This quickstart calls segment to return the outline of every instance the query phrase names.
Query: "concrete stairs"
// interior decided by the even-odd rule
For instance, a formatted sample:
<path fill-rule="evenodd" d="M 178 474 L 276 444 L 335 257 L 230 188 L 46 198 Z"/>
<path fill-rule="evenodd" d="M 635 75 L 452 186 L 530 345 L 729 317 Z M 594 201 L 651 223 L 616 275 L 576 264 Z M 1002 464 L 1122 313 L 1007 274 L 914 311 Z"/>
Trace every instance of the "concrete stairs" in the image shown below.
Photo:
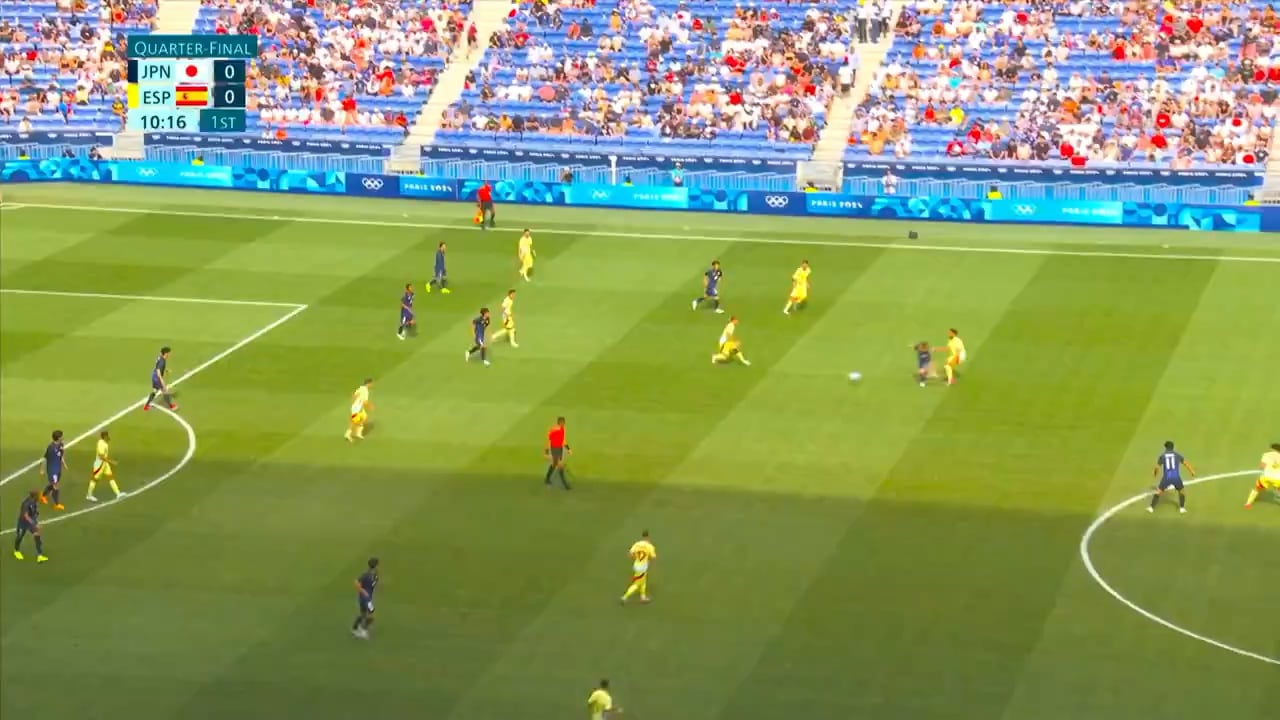
<path fill-rule="evenodd" d="M 185 35 L 191 34 L 201 5 L 199 0 L 166 0 L 158 4 L 155 33 L 160 34 Z M 145 156 L 145 150 L 143 133 L 123 131 L 114 136 L 112 148 L 102 148 L 103 156 L 117 160 L 142 160 Z"/>
<path fill-rule="evenodd" d="M 851 43 L 849 52 L 858 56 L 859 66 L 851 91 L 847 95 L 837 96 L 827 115 L 827 122 L 815 146 L 812 161 L 819 163 L 842 163 L 846 146 L 854 121 L 854 113 L 857 107 L 865 98 L 875 75 L 883 62 L 893 42 L 893 33 L 890 31 L 882 35 L 877 43 L 859 44 Z M 894 0 L 893 12 L 890 22 L 890 30 L 894 27 L 905 3 L 901 0 Z"/>
<path fill-rule="evenodd" d="M 517 5 L 511 0 L 475 0 L 467 22 L 475 24 L 479 46 L 473 51 L 469 51 L 465 42 L 456 48 L 445 70 L 437 77 L 436 84 L 415 120 L 404 143 L 393 150 L 387 169 L 392 172 L 419 172 L 421 148 L 432 144 L 443 121 L 443 113 L 459 99 L 465 87 L 467 74 L 478 67 L 488 46 L 488 38 L 503 26 L 510 12 Z"/>

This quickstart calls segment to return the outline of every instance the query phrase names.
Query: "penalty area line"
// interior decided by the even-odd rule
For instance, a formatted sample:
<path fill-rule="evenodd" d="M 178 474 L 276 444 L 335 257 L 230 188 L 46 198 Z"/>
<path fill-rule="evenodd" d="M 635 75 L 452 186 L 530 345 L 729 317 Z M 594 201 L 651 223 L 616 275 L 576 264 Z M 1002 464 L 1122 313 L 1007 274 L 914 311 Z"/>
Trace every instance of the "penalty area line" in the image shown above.
<path fill-rule="evenodd" d="M 188 371 L 169 383 L 169 388 L 175 388 L 225 358 L 290 320 L 308 308 L 308 305 L 292 305 L 293 310 L 241 339 L 229 347 Z M 67 442 L 65 447 L 70 447 L 90 437 L 104 428 L 145 404 L 147 398 L 141 398 Z M 6 485 L 30 471 L 39 467 L 42 460 L 37 459 L 0 479 L 0 486 Z M 145 296 L 131 296 L 139 300 Z"/>
<path fill-rule="evenodd" d="M 192 460 L 197 448 L 197 438 L 194 429 L 188 421 L 176 413 L 160 406 L 154 408 L 166 414 L 181 426 L 187 436 L 187 447 L 185 453 L 177 463 L 167 471 L 134 490 L 127 490 L 124 496 L 108 501 L 90 505 L 81 509 L 40 520 L 39 526 L 51 525 L 111 507 L 119 503 L 142 494 L 160 485 L 183 469 Z M 15 528 L 0 530 L 0 536 L 14 534 Z"/>
<path fill-rule="evenodd" d="M 1280 666 L 1280 659 L 1243 649 L 1200 634 L 1180 626 L 1138 605 L 1124 596 L 1112 587 L 1101 575 L 1094 565 L 1090 553 L 1089 546 L 1093 536 L 1105 523 L 1127 508 L 1150 497 L 1150 493 L 1143 493 L 1124 500 L 1102 513 L 1085 531 L 1080 542 L 1079 551 L 1086 570 L 1090 576 L 1102 589 L 1119 602 L 1148 620 L 1184 636 L 1235 654 L 1270 664 Z M 1185 485 L 1190 486 L 1217 480 L 1242 477 L 1254 474 L 1259 471 L 1248 470 L 1205 476 L 1187 481 Z"/>

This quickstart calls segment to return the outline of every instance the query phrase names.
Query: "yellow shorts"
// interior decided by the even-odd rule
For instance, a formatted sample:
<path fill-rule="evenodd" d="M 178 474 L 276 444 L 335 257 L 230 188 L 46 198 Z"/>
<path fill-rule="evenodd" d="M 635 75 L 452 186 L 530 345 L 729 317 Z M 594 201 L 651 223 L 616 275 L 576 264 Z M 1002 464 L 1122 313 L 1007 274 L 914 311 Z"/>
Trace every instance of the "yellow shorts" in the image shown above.
<path fill-rule="evenodd" d="M 730 356 L 739 352 L 740 344 L 736 341 L 730 341 L 719 345 L 719 353 L 726 356 Z"/>
<path fill-rule="evenodd" d="M 961 365 L 962 361 L 960 355 L 953 355 L 948 357 L 946 364 L 947 365 L 953 368 L 957 368 Z"/>
<path fill-rule="evenodd" d="M 534 258 L 531 256 L 524 256 L 519 258 L 519 263 L 522 270 L 526 270 L 532 268 L 534 264 Z"/>
<path fill-rule="evenodd" d="M 113 471 L 109 463 L 95 463 L 91 475 L 92 479 L 96 480 L 100 478 L 109 478 L 113 477 Z"/>
<path fill-rule="evenodd" d="M 501 326 L 503 330 L 511 331 L 514 330 L 514 318 L 504 319 Z"/>
<path fill-rule="evenodd" d="M 1257 481 L 1256 487 L 1260 490 L 1272 490 L 1280 492 L 1280 479 L 1273 479 L 1264 477 L 1260 477 Z"/>
<path fill-rule="evenodd" d="M 794 303 L 802 303 L 807 301 L 807 289 L 796 289 L 792 291 L 789 300 Z"/>
<path fill-rule="evenodd" d="M 361 411 L 350 415 L 350 423 L 355 426 L 363 425 L 367 420 L 367 412 Z"/>

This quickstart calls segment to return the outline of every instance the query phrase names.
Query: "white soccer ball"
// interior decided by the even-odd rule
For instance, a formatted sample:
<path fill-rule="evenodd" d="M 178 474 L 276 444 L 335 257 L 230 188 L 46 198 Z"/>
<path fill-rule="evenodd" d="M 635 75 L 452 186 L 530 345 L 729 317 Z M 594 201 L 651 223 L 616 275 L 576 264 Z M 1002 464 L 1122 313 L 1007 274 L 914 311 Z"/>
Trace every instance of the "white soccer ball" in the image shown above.
<path fill-rule="evenodd" d="M 862 378 L 862 373 L 855 371 L 850 373 L 849 374 L 849 379 L 854 382 L 860 381 Z"/>

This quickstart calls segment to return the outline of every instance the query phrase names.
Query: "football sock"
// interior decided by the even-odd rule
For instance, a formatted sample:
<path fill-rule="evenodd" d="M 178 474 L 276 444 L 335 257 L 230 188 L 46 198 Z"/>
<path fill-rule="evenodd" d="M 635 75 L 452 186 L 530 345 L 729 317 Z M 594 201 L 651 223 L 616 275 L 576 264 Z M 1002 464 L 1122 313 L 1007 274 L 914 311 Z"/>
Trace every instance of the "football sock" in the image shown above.
<path fill-rule="evenodd" d="M 548 466 L 546 471 L 544 480 L 545 484 L 550 485 L 552 476 L 556 468 L 555 463 Z"/>
<path fill-rule="evenodd" d="M 157 394 L 154 390 L 149 395 L 145 405 L 149 406 L 154 400 Z"/>
<path fill-rule="evenodd" d="M 944 367 L 944 372 L 948 382 L 953 382 L 954 378 L 954 370 L 949 364 Z"/>
<path fill-rule="evenodd" d="M 480 347 L 479 351 L 480 353 L 481 360 L 487 362 L 487 347 Z"/>
<path fill-rule="evenodd" d="M 701 304 L 705 298 L 701 297 L 693 299 L 693 304 L 695 308 L 701 305 Z"/>
<path fill-rule="evenodd" d="M 38 555 L 43 555 L 43 541 L 41 536 L 37 534 L 34 537 L 36 547 Z"/>
<path fill-rule="evenodd" d="M 737 356 L 738 360 L 743 364 L 748 366 L 749 362 L 742 353 L 738 353 Z"/>
<path fill-rule="evenodd" d="M 362 625 L 362 618 L 358 615 L 353 622 L 352 626 L 352 630 L 355 631 L 360 630 Z"/>
<path fill-rule="evenodd" d="M 633 581 L 628 587 L 624 593 L 621 599 L 625 600 L 629 598 L 639 590 L 639 581 Z"/>
<path fill-rule="evenodd" d="M 88 496 L 93 496 L 96 486 L 96 481 L 91 479 L 88 484 L 88 488 L 87 493 Z M 113 486 L 115 481 L 112 481 Z"/>
<path fill-rule="evenodd" d="M 477 345 L 474 345 L 468 352 L 469 355 L 475 354 L 476 352 L 481 350 L 481 346 Z"/>
<path fill-rule="evenodd" d="M 1185 508 L 1186 502 L 1186 498 L 1185 493 L 1179 492 L 1179 508 Z"/>
<path fill-rule="evenodd" d="M 1251 505 L 1255 502 L 1259 495 L 1259 490 L 1255 487 L 1250 493 L 1246 502 L 1246 505 Z"/>
<path fill-rule="evenodd" d="M 562 465 L 558 470 L 558 474 L 561 482 L 565 489 L 569 489 L 569 483 L 568 483 L 564 467 Z"/>
<path fill-rule="evenodd" d="M 1160 499 L 1160 495 L 1160 493 L 1153 494 L 1150 504 L 1150 507 L 1154 509 L 1157 505 Z"/>
<path fill-rule="evenodd" d="M 713 309 L 717 309 L 717 311 L 720 307 L 720 301 L 718 298 L 714 298 L 713 300 L 712 298 L 712 303 Z"/>
<path fill-rule="evenodd" d="M 511 345 L 516 345 L 516 337 L 514 329 L 508 332 L 508 337 Z"/>
<path fill-rule="evenodd" d="M 119 487 L 116 481 L 113 478 L 109 480 L 109 485 L 113 491 L 117 496 L 121 494 Z"/>
<path fill-rule="evenodd" d="M 52 501 L 54 505 L 60 504 L 60 489 L 54 485 L 52 488 Z"/>

